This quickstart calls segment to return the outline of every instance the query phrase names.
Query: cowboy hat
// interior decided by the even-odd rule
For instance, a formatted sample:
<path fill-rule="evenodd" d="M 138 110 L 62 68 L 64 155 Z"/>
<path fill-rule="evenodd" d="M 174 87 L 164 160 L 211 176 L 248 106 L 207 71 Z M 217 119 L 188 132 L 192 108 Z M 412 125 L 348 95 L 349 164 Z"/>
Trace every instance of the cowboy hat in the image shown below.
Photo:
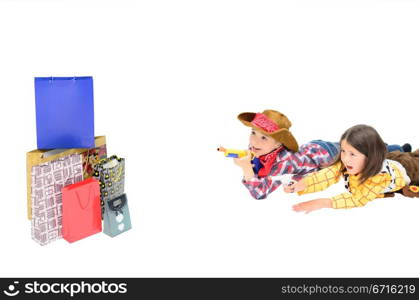
<path fill-rule="evenodd" d="M 289 130 L 292 124 L 285 115 L 277 111 L 273 110 L 266 110 L 261 113 L 257 113 L 245 112 L 238 115 L 238 119 L 245 125 L 265 134 L 263 135 L 269 136 L 273 138 L 280 143 L 290 150 L 296 152 L 298 151 L 298 144 L 296 140 L 292 134 Z"/>

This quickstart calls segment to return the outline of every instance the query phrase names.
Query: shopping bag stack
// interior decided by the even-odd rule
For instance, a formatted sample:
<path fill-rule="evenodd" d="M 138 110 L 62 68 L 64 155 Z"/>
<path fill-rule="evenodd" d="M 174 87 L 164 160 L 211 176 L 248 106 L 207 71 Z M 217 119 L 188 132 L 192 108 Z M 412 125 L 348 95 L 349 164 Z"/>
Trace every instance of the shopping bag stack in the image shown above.
<path fill-rule="evenodd" d="M 93 77 L 40 77 L 35 79 L 37 149 L 27 153 L 27 197 L 28 217 L 31 221 L 31 229 L 32 239 L 43 246 L 62 237 L 70 243 L 102 231 L 102 209 L 106 213 L 106 203 L 112 200 L 117 207 L 114 216 L 125 220 L 117 223 L 104 220 L 107 235 L 114 236 L 131 228 L 128 207 L 124 190 L 125 160 L 121 158 L 116 158 L 116 163 L 112 162 L 114 157 L 107 158 L 106 140 L 105 136 L 94 137 Z M 124 224 L 124 230 L 118 230 L 120 223 Z M 106 189 L 102 187 L 102 183 L 107 184 Z M 108 234 L 111 230 L 115 234 Z M 113 167 L 109 168 L 109 162 Z M 123 195 L 124 201 L 120 200 Z"/>

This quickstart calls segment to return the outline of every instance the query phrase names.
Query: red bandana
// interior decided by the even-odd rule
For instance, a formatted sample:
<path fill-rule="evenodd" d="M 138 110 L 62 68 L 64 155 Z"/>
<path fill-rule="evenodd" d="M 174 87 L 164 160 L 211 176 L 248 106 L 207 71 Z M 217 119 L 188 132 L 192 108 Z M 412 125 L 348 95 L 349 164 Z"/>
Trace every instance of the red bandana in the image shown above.
<path fill-rule="evenodd" d="M 283 150 L 284 148 L 285 147 L 281 146 L 280 147 L 273 151 L 267 154 L 263 155 L 258 158 L 263 167 L 259 169 L 258 176 L 260 177 L 264 177 L 268 176 L 271 170 L 273 165 L 276 161 L 276 158 L 279 152 Z"/>
<path fill-rule="evenodd" d="M 281 128 L 273 121 L 267 117 L 263 114 L 259 113 L 256 113 L 254 118 L 251 123 L 257 127 L 260 128 L 266 132 L 271 133 L 276 131 Z"/>

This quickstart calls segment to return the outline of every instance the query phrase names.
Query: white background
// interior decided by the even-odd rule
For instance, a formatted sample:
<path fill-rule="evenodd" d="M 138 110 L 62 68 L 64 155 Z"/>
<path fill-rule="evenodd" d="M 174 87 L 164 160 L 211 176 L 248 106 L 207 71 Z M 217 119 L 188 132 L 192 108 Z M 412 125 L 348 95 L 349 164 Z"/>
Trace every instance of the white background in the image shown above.
<path fill-rule="evenodd" d="M 303 196 L 287 195 L 278 190 L 262 201 L 254 201 L 241 183 L 241 172 L 231 161 L 215 151 L 219 144 L 229 148 L 246 148 L 249 130 L 236 119 L 238 112 L 276 109 L 286 114 L 293 123 L 292 130 L 300 144 L 314 139 L 337 140 L 346 128 L 361 122 L 374 126 L 388 143 L 411 142 L 414 148 L 419 148 L 417 119 L 419 91 L 419 2 L 406 0 L 294 1 L 102 1 L 4 0 L 0 2 L 0 43 L 1 155 L 2 159 L 0 228 L 1 232 L 0 276 L 52 276 L 213 277 L 394 276 L 419 276 L 418 231 L 419 200 L 400 197 L 376 200 L 363 208 L 348 210 L 327 209 L 306 215 L 293 212 L 290 207 L 299 201 L 335 195 L 343 190 L 342 182 L 322 193 Z M 109 153 L 126 157 L 126 189 L 129 199 L 133 230 L 112 239 L 102 233 L 69 245 L 64 239 L 42 247 L 30 239 L 30 223 L 26 218 L 25 153 L 36 148 L 35 111 L 33 76 L 71 76 L 94 76 L 96 135 L 107 135 Z"/>

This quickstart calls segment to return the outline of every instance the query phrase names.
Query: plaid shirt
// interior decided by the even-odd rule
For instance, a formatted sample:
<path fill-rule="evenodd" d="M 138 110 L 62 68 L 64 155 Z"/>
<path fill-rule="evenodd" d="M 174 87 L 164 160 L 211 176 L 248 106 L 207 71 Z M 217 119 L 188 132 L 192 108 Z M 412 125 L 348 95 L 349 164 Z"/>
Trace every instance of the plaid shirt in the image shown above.
<path fill-rule="evenodd" d="M 322 167 L 325 167 L 333 163 L 334 159 L 327 150 L 323 148 L 319 145 L 314 143 L 308 143 L 301 146 L 298 153 L 290 151 L 285 148 L 278 153 L 276 160 L 268 176 L 264 177 L 255 176 L 249 180 L 242 179 L 243 183 L 253 197 L 258 200 L 264 199 L 281 185 L 282 183 L 279 179 L 272 180 L 271 177 L 280 175 L 293 174 L 293 178 L 297 180 L 301 179 L 306 174 L 318 170 Z"/>
<path fill-rule="evenodd" d="M 390 192 L 396 191 L 402 188 L 407 184 L 404 175 L 397 165 L 390 163 L 394 171 L 394 178 L 387 172 L 382 172 L 367 179 L 364 183 L 360 184 L 359 181 L 360 175 L 350 175 L 345 172 L 342 173 L 341 169 L 342 163 L 339 162 L 331 166 L 309 175 L 303 179 L 306 184 L 306 189 L 297 193 L 300 195 L 321 191 L 338 182 L 342 176 L 347 176 L 349 186 L 347 187 L 350 191 L 331 198 L 333 208 L 337 209 L 342 208 L 347 208 L 360 207 L 365 205 L 371 200 L 384 197 L 384 192 L 390 187 Z"/>

